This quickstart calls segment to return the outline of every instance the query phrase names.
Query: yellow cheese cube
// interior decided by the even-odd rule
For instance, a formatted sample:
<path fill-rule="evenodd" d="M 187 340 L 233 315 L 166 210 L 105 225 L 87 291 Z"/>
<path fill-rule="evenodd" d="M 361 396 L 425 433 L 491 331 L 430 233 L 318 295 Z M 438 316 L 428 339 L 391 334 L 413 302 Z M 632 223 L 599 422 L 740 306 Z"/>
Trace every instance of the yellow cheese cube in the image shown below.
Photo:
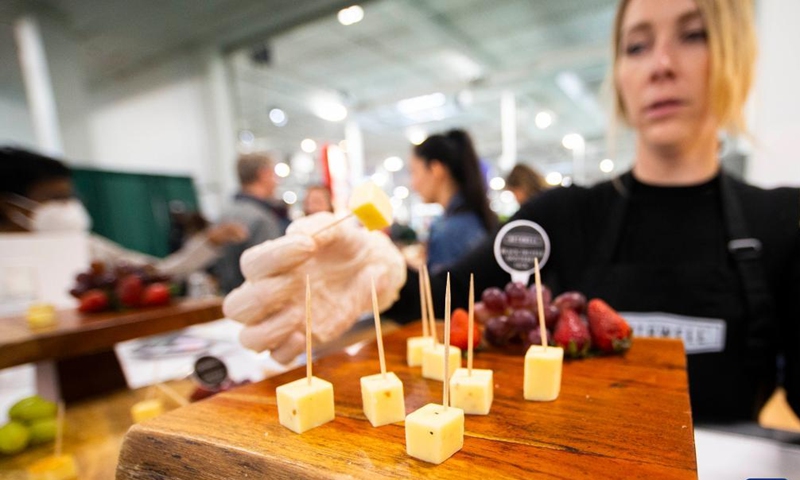
<path fill-rule="evenodd" d="M 393 218 L 393 211 L 390 199 L 384 191 L 373 182 L 365 182 L 355 188 L 351 196 L 349 204 L 349 209 L 361 222 L 368 230 L 377 230 L 385 228 L 391 225 Z"/>
<path fill-rule="evenodd" d="M 55 325 L 56 321 L 54 306 L 51 304 L 39 303 L 30 305 L 27 311 L 27 322 L 30 328 L 35 329 L 46 328 Z"/>
<path fill-rule="evenodd" d="M 426 378 L 435 380 L 444 381 L 444 354 L 445 348 L 444 344 L 436 344 L 438 345 L 424 347 L 423 352 L 422 375 Z M 449 373 L 450 375 L 461 366 L 461 350 L 457 347 L 449 346 Z"/>
<path fill-rule="evenodd" d="M 460 408 L 443 406 L 438 404 L 428 404 L 405 417 L 406 450 L 408 455 L 430 463 L 439 464 L 449 458 L 463 447 L 464 437 L 464 412 Z"/>
<path fill-rule="evenodd" d="M 473 369 L 470 376 L 467 368 L 459 368 L 453 374 L 450 381 L 450 400 L 451 406 L 461 408 L 465 414 L 484 415 L 489 413 L 493 400 L 493 371 L 488 369 Z"/>
<path fill-rule="evenodd" d="M 525 400 L 544 401 L 551 401 L 557 398 L 560 391 L 563 356 L 563 349 L 559 347 L 543 347 L 539 345 L 532 345 L 528 350 L 525 356 L 524 373 L 524 396 Z"/>
<path fill-rule="evenodd" d="M 276 391 L 279 420 L 282 425 L 297 433 L 301 433 L 326 423 L 334 419 L 334 400 L 333 387 L 331 383 L 316 377 L 312 376 L 310 386 L 306 377 L 277 387 Z"/>
<path fill-rule="evenodd" d="M 134 423 L 139 423 L 156 417 L 164 412 L 164 407 L 163 402 L 159 399 L 152 399 L 139 402 L 131 406 L 131 413 Z"/>
<path fill-rule="evenodd" d="M 363 407 L 364 412 L 373 427 L 377 427 L 403 421 L 405 417 L 405 409 L 403 389 L 403 385 L 399 378 L 392 372 L 387 372 L 386 378 L 381 373 L 360 378 Z"/>
<path fill-rule="evenodd" d="M 49 456 L 39 460 L 28 466 L 27 471 L 29 480 L 72 480 L 78 478 L 77 466 L 73 455 L 63 454 L 58 456 Z"/>
<path fill-rule="evenodd" d="M 407 339 L 407 364 L 412 367 L 421 366 L 423 357 L 423 349 L 427 346 L 433 346 L 433 337 L 429 336 L 430 337 L 412 337 Z"/>

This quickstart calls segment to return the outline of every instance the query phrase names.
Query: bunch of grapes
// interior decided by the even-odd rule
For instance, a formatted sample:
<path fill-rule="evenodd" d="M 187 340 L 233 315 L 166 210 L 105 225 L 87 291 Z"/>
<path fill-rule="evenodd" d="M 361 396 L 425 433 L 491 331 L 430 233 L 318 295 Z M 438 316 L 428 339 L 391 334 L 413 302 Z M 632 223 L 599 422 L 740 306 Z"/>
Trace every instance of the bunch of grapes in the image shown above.
<path fill-rule="evenodd" d="M 168 284 L 170 277 L 159 273 L 151 265 L 137 266 L 123 264 L 110 268 L 101 262 L 93 262 L 90 269 L 77 275 L 75 286 L 68 292 L 80 301 L 79 310 L 85 313 L 136 307 L 162 305 L 169 303 L 171 294 Z"/>
<path fill-rule="evenodd" d="M 484 325 L 484 336 L 487 342 L 494 346 L 514 350 L 516 346 L 526 350 L 531 344 L 541 344 L 541 335 L 538 317 L 538 301 L 535 284 L 529 288 L 518 282 L 510 282 L 503 289 L 492 287 L 483 291 L 480 302 L 476 303 L 475 308 L 476 319 Z M 545 324 L 547 329 L 548 344 L 554 344 L 553 331 L 563 309 L 571 309 L 584 312 L 587 298 L 578 292 L 566 292 L 554 300 L 550 289 L 544 284 L 541 289 Z"/>

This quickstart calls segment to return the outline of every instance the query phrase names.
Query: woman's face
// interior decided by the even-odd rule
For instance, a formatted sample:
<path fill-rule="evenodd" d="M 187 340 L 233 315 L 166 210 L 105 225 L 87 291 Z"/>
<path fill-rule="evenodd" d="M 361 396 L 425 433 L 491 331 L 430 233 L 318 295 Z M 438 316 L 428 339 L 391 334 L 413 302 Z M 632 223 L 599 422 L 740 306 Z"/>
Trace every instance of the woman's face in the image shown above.
<path fill-rule="evenodd" d="M 626 116 L 639 135 L 641 141 L 656 146 L 669 147 L 691 140 L 711 125 L 716 132 L 716 122 L 710 110 L 708 86 L 709 78 L 709 54 L 705 23 L 694 0 L 631 0 L 626 9 L 621 28 L 619 55 L 615 69 L 615 82 L 623 103 Z"/>
<path fill-rule="evenodd" d="M 413 190 L 417 192 L 425 203 L 433 203 L 435 200 L 435 193 L 440 184 L 436 177 L 436 170 L 435 166 L 440 165 L 437 161 L 426 164 L 424 160 L 412 154 L 409 164 L 409 169 L 411 177 L 411 186 Z"/>

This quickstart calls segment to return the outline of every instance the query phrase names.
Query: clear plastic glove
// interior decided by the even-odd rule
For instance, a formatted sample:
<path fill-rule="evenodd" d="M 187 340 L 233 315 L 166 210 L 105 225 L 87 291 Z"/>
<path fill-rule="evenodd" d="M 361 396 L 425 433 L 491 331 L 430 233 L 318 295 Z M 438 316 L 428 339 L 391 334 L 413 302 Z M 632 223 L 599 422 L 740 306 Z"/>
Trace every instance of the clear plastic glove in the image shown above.
<path fill-rule="evenodd" d="M 399 292 L 406 280 L 406 268 L 402 255 L 387 236 L 379 232 L 371 232 L 350 222 L 345 222 L 324 230 L 314 237 L 310 236 L 336 221 L 332 213 L 322 212 L 298 220 L 290 225 L 284 237 L 262 243 L 245 251 L 239 261 L 246 281 L 225 298 L 223 309 L 225 316 L 246 324 L 240 336 L 243 346 L 257 351 L 270 350 L 273 358 L 283 363 L 289 362 L 305 349 L 305 287 L 306 275 L 310 277 L 312 297 L 312 332 L 315 341 L 327 342 L 336 338 L 349 329 L 360 315 L 371 310 L 371 278 L 375 279 L 380 310 L 388 309 L 399 297 Z"/>

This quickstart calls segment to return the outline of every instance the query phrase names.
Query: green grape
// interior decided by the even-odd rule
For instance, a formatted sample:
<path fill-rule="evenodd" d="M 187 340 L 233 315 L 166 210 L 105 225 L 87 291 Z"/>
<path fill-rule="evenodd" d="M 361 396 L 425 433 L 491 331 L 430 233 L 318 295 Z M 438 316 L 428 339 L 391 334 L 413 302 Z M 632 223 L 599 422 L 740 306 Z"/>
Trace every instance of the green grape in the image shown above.
<path fill-rule="evenodd" d="M 12 420 L 16 420 L 24 422 L 30 422 L 38 419 L 51 418 L 55 417 L 57 412 L 57 405 L 36 395 L 22 399 L 14 404 L 9 411 L 9 416 Z"/>
<path fill-rule="evenodd" d="M 42 419 L 34 421 L 29 425 L 30 439 L 30 445 L 36 445 L 53 441 L 55 439 L 57 430 L 57 420 L 53 417 L 48 419 Z"/>
<path fill-rule="evenodd" d="M 11 455 L 11 454 L 15 454 L 25 449 L 29 442 L 30 434 L 27 428 L 22 423 L 14 421 L 13 420 L 0 428 L 0 453 Z"/>

